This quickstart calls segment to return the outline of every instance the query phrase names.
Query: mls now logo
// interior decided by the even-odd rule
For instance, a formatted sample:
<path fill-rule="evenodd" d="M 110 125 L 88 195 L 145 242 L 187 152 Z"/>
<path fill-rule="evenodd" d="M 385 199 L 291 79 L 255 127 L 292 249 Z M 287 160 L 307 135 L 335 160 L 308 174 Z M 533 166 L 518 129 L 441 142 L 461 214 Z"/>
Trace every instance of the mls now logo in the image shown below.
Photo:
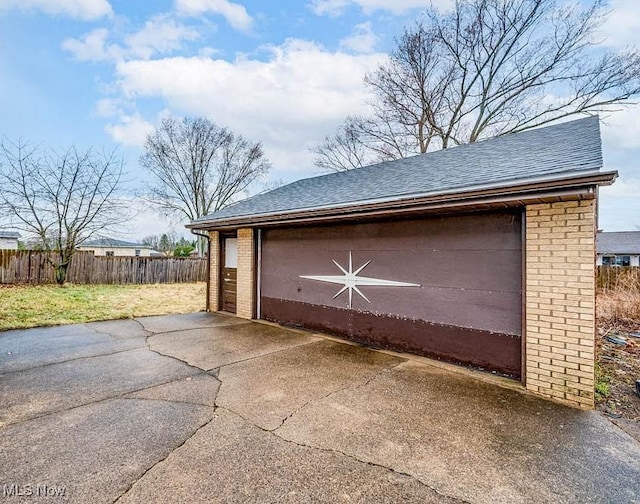
<path fill-rule="evenodd" d="M 17 484 L 4 484 L 2 490 L 3 497 L 62 497 L 66 495 L 66 487 L 62 486 L 41 484 L 35 485 L 27 484 L 23 485 Z"/>

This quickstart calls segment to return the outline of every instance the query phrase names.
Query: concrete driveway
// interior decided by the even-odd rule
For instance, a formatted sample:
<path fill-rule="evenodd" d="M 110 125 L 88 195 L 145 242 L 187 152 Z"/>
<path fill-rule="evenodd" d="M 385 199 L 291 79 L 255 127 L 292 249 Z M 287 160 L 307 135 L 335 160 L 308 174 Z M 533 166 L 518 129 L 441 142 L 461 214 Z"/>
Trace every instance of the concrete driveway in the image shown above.
<path fill-rule="evenodd" d="M 472 372 L 451 370 L 422 359 L 377 352 L 324 337 L 218 315 L 200 313 L 0 333 L 0 500 L 11 502 L 135 503 L 140 502 L 435 502 L 439 503 L 596 502 L 619 503 L 640 502 L 640 443 L 598 413 L 578 411 L 538 399 L 499 384 L 474 379 Z"/>

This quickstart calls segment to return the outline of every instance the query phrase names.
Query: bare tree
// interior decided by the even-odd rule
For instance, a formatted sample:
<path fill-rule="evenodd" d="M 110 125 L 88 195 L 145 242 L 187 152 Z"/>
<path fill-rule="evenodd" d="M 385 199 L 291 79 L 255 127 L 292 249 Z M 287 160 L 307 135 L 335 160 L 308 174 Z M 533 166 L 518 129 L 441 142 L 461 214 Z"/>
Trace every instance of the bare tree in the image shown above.
<path fill-rule="evenodd" d="M 164 256 L 169 257 L 173 255 L 175 247 L 176 247 L 180 240 L 175 232 L 171 231 L 158 235 L 149 235 L 142 239 L 142 244 L 149 246 L 154 250 L 163 254 Z"/>
<path fill-rule="evenodd" d="M 147 137 L 144 153 L 139 162 L 148 170 L 152 177 L 150 201 L 166 214 L 180 215 L 193 220 L 220 209 L 227 205 L 271 168 L 265 157 L 260 143 L 253 143 L 206 118 L 188 118 L 180 119 L 166 118 L 155 132 Z M 203 243 L 199 240 L 199 253 L 203 253 Z"/>
<path fill-rule="evenodd" d="M 314 151 L 316 155 L 314 162 L 319 167 L 326 171 L 344 171 L 381 161 L 392 160 L 412 154 L 412 144 L 405 130 L 399 124 L 389 121 L 387 117 L 380 114 L 370 118 L 358 116 L 349 116 L 333 135 L 326 137 L 322 146 Z"/>
<path fill-rule="evenodd" d="M 567 6 L 554 0 L 459 0 L 453 13 L 445 14 L 430 8 L 422 21 L 406 29 L 386 63 L 365 78 L 365 84 L 372 92 L 373 115 L 367 118 L 348 118 L 334 136 L 328 136 L 314 152 L 316 165 L 328 170 L 343 170 L 369 162 L 400 158 L 405 156 L 529 129 L 571 116 L 611 111 L 613 106 L 623 104 L 640 93 L 640 52 L 635 48 L 615 52 L 598 46 L 597 36 L 607 14 L 602 1 L 598 0 L 584 10 L 577 4 Z M 357 146 L 357 156 L 350 156 L 345 164 L 345 146 Z"/>
<path fill-rule="evenodd" d="M 49 260 L 55 271 L 56 282 L 62 286 L 65 282 L 68 268 L 78 245 L 95 235 L 105 232 L 127 219 L 125 205 L 115 196 L 121 186 L 124 164 L 114 151 L 97 153 L 90 149 L 82 152 L 73 147 L 61 154 L 31 146 L 23 141 L 13 142 L 5 141 L 0 146 L 0 210 L 7 225 L 35 238 L 42 249 L 51 252 Z"/>

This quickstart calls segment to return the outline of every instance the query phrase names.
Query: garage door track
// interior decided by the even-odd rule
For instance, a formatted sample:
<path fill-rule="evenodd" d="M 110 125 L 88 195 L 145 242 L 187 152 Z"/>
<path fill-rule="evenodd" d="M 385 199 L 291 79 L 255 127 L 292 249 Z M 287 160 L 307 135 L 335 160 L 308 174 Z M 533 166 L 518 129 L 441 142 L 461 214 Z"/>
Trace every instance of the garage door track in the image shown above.
<path fill-rule="evenodd" d="M 219 315 L 199 313 L 6 332 L 0 335 L 0 501 L 21 502 L 135 503 L 140 502 L 428 502 L 441 503 L 640 502 L 640 443 L 598 413 L 574 410 L 459 372 L 430 364 L 428 360 L 379 352 L 316 335 Z"/>

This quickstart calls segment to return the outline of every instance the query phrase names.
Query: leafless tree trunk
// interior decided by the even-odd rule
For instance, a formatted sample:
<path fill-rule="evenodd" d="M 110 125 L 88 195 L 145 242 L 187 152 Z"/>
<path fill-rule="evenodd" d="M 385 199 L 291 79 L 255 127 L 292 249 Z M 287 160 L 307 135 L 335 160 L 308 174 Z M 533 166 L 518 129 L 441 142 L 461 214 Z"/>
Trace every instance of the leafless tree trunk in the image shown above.
<path fill-rule="evenodd" d="M 55 271 L 56 282 L 60 285 L 65 284 L 67 272 L 77 246 L 93 236 L 103 233 L 128 219 L 125 206 L 115 195 L 120 188 L 123 172 L 123 164 L 114 151 L 99 154 L 90 149 L 85 152 L 72 148 L 60 155 L 34 147 L 21 141 L 15 143 L 5 142 L 0 145 L 0 209 L 3 223 L 36 238 L 40 246 L 52 253 L 51 264 Z"/>
<path fill-rule="evenodd" d="M 315 164 L 327 170 L 342 170 L 362 165 L 366 162 L 400 158 L 405 156 L 529 129 L 571 116 L 612 111 L 613 106 L 626 103 L 640 92 L 640 53 L 635 47 L 618 53 L 597 46 L 597 31 L 607 17 L 602 1 L 596 1 L 587 9 L 581 9 L 578 4 L 567 6 L 554 0 L 459 0 L 452 14 L 443 14 L 431 8 L 422 21 L 406 29 L 387 62 L 365 78 L 365 83 L 373 92 L 373 115 L 357 121 L 359 128 L 348 130 L 351 118 L 315 150 Z M 358 156 L 349 163 L 341 163 L 344 142 L 358 146 Z"/>
<path fill-rule="evenodd" d="M 181 120 L 173 118 L 165 119 L 155 133 L 147 137 L 144 154 L 139 161 L 149 172 L 153 180 L 150 190 L 150 201 L 166 214 L 177 214 L 193 220 L 225 207 L 270 169 L 270 165 L 264 156 L 261 143 L 252 143 L 205 118 L 187 118 Z M 198 252 L 204 256 L 205 240 L 198 238 Z"/>

